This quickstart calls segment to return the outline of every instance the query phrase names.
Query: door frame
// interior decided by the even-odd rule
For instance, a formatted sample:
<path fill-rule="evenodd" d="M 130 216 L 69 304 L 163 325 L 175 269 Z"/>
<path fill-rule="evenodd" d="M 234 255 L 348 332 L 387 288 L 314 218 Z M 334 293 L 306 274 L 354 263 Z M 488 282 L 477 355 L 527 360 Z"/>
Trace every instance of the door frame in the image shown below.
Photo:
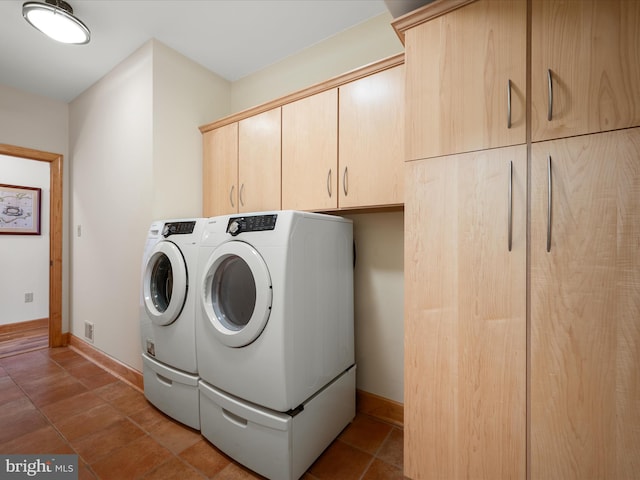
<path fill-rule="evenodd" d="M 64 338 L 62 332 L 62 295 L 63 257 L 62 252 L 63 222 L 62 201 L 63 193 L 63 180 L 62 175 L 63 155 L 54 153 L 5 144 L 0 144 L 0 155 L 4 155 L 39 161 L 48 162 L 50 166 L 50 203 L 49 274 L 49 347 L 58 347 L 64 345 Z"/>

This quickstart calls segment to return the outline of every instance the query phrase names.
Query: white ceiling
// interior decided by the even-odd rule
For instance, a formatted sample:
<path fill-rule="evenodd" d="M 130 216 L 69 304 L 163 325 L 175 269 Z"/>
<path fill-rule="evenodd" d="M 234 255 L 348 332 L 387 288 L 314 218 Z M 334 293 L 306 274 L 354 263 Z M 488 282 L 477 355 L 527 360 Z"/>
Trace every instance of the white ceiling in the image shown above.
<path fill-rule="evenodd" d="M 0 0 L 0 83 L 30 92 L 66 102 L 71 101 L 150 39 L 154 38 L 230 81 L 244 77 L 355 25 L 388 11 L 384 0 L 68 0 L 75 13 L 91 30 L 91 42 L 86 45 L 64 45 L 49 39 L 29 25 L 22 17 L 22 0 Z"/>

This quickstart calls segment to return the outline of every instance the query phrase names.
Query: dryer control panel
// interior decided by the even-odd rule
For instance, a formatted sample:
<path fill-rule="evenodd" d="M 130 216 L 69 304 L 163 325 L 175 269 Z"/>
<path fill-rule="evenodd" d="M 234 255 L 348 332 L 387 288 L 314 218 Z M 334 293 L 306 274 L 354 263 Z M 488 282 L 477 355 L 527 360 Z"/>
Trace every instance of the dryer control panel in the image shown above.
<path fill-rule="evenodd" d="M 234 236 L 244 232 L 252 232 L 274 230 L 276 224 L 277 214 L 269 214 L 267 215 L 263 215 L 240 217 L 234 217 L 230 218 L 228 224 L 226 232 Z"/>
<path fill-rule="evenodd" d="M 196 221 L 182 221 L 180 222 L 171 222 L 165 223 L 162 231 L 162 235 L 166 238 L 171 235 L 180 234 L 190 234 L 194 232 Z"/>

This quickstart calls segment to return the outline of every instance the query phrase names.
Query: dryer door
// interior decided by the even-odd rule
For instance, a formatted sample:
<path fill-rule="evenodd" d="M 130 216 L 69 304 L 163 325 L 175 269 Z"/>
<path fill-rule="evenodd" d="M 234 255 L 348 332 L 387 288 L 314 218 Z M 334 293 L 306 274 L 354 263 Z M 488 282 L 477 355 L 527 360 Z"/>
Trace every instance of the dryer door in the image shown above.
<path fill-rule="evenodd" d="M 188 284 L 186 264 L 180 250 L 172 241 L 161 241 L 152 250 L 146 262 L 143 280 L 143 292 L 145 309 L 152 322 L 161 326 L 168 325 L 174 322 L 180 314 L 186 300 Z"/>
<path fill-rule="evenodd" d="M 261 334 L 269 318 L 272 301 L 272 283 L 266 264 L 258 252 L 250 245 L 241 241 L 230 241 L 216 248 L 208 260 L 203 272 L 202 285 L 203 289 L 201 298 L 203 309 L 216 337 L 225 345 L 232 347 L 240 347 L 250 344 Z"/>

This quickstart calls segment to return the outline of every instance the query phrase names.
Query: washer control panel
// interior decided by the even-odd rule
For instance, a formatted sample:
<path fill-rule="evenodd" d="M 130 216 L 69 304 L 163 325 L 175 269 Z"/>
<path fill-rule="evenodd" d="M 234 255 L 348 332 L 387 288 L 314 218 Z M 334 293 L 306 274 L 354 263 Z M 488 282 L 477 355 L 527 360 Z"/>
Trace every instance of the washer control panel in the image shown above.
<path fill-rule="evenodd" d="M 226 232 L 234 236 L 246 232 L 255 232 L 273 230 L 275 229 L 277 214 L 269 214 L 267 215 L 263 215 L 240 217 L 234 217 L 230 218 L 228 224 Z"/>
<path fill-rule="evenodd" d="M 180 234 L 190 234 L 194 232 L 196 221 L 183 221 L 181 222 L 171 222 L 165 223 L 162 232 L 162 234 L 165 238 L 171 235 Z"/>

